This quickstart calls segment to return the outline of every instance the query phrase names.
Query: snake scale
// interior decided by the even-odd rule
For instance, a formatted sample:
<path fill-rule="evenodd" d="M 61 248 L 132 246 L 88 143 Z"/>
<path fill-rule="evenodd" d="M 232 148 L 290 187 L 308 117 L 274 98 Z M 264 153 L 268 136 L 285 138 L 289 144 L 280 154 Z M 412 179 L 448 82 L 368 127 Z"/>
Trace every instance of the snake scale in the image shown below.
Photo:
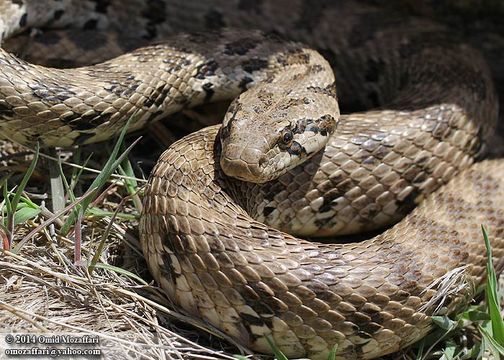
<path fill-rule="evenodd" d="M 146 188 L 140 226 L 143 250 L 153 276 L 174 303 L 193 316 L 204 319 L 255 351 L 269 353 L 268 335 L 287 356 L 325 359 L 336 344 L 339 357 L 347 359 L 373 358 L 396 351 L 422 338 L 432 327 L 430 315 L 448 313 L 468 302 L 484 278 L 485 252 L 479 224 L 489 226 L 496 259 L 504 254 L 504 163 L 500 160 L 485 160 L 472 165 L 490 145 L 487 140 L 497 124 L 497 99 L 486 64 L 480 53 L 453 37 L 444 27 L 421 19 L 401 17 L 370 6 L 349 1 L 202 1 L 35 1 L 0 1 L 0 32 L 2 40 L 30 27 L 77 27 L 89 33 L 69 38 L 75 47 L 95 35 L 95 45 L 81 45 L 83 54 L 106 45 L 100 31 L 108 29 L 118 44 L 95 65 L 62 70 L 33 65 L 0 49 L 0 130 L 3 135 L 22 143 L 67 146 L 104 140 L 116 134 L 132 115 L 132 130 L 189 106 L 234 98 L 223 125 L 206 128 L 175 142 L 159 159 Z M 293 236 L 329 236 L 376 229 L 396 222 L 422 199 L 421 204 L 392 228 L 364 242 L 343 244 L 313 243 Z M 49 30 L 39 43 L 50 49 L 63 41 L 65 35 Z M 169 39 L 109 60 L 124 49 L 162 40 Z M 349 113 L 339 116 L 336 91 L 343 110 Z M 312 45 L 318 52 L 284 37 Z M 336 75 L 336 83 L 328 65 L 324 58 L 330 61 Z M 173 35 L 183 29 L 187 34 Z"/>

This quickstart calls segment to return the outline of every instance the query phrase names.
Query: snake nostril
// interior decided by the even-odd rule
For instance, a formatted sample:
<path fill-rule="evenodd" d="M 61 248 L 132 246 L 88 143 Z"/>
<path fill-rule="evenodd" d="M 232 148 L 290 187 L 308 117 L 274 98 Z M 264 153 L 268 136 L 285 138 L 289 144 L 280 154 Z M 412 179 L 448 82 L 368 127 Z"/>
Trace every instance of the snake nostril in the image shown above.
<path fill-rule="evenodd" d="M 264 155 L 259 158 L 259 162 L 258 162 L 261 167 L 266 163 L 267 159 L 265 155 Z"/>

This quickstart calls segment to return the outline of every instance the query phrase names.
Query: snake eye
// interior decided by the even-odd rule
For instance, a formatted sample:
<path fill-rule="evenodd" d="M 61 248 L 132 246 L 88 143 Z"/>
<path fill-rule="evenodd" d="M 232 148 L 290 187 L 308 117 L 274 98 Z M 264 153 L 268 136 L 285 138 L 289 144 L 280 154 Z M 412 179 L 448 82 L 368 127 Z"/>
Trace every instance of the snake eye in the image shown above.
<path fill-rule="evenodd" d="M 288 144 L 292 141 L 293 137 L 293 135 L 291 131 L 286 131 L 283 135 L 282 140 L 284 144 Z"/>

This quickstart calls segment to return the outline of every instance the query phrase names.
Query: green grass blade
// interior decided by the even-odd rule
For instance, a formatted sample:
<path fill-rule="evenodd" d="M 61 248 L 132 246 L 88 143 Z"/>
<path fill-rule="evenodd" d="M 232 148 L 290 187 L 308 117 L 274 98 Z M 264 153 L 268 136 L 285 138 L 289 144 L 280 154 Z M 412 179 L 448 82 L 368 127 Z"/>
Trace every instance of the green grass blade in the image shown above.
<path fill-rule="evenodd" d="M 472 322 L 483 321 L 490 320 L 490 317 L 488 313 L 480 310 L 478 309 L 470 309 L 460 314 L 460 318 L 466 320 L 468 320 Z"/>
<path fill-rule="evenodd" d="M 446 346 L 444 350 L 443 349 L 443 354 L 440 359 L 441 360 L 453 360 L 455 356 L 456 349 L 456 345 L 454 341 L 450 340 L 449 339 L 446 343 Z"/>
<path fill-rule="evenodd" d="M 95 252 L 91 260 L 91 262 L 88 268 L 89 273 L 92 274 L 97 263 L 102 253 L 105 246 L 106 241 L 108 237 L 113 224 L 115 220 L 117 215 L 122 208 L 124 203 L 124 199 L 117 207 L 115 211 L 112 215 L 110 221 L 103 234 L 99 243 L 98 247 Z"/>
<path fill-rule="evenodd" d="M 138 181 L 136 180 L 133 168 L 128 158 L 126 158 L 123 163 L 118 169 L 120 174 L 126 176 L 123 180 L 126 188 L 128 192 L 132 197 L 133 202 L 139 214 L 142 210 L 142 204 L 139 196 L 138 195 L 139 188 L 138 185 Z"/>
<path fill-rule="evenodd" d="M 14 219 L 14 224 L 17 225 L 25 222 L 26 221 L 35 217 L 42 211 L 40 208 L 34 208 L 26 206 L 23 206 L 16 211 Z"/>
<path fill-rule="evenodd" d="M 88 209 L 88 213 L 95 216 L 100 218 L 114 216 L 115 212 L 104 210 L 100 208 L 96 207 L 89 207 Z M 139 218 L 139 215 L 137 215 L 129 213 L 124 213 L 118 212 L 120 213 L 117 213 L 116 217 L 123 220 L 134 220 Z"/>
<path fill-rule="evenodd" d="M 138 183 L 135 178 L 135 174 L 132 166 L 130 161 L 127 157 L 123 162 L 119 169 L 121 174 L 126 176 L 129 178 L 125 178 L 124 181 L 129 192 L 132 194 L 136 192 L 138 187 Z"/>
<path fill-rule="evenodd" d="M 61 178 L 70 202 L 74 202 L 76 199 L 74 195 L 73 190 L 70 186 L 65 175 L 63 170 L 61 161 L 59 161 L 57 162 L 59 173 Z"/>
<path fill-rule="evenodd" d="M 130 123 L 134 117 L 130 117 L 130 118 L 120 133 L 118 138 L 112 151 L 109 159 L 100 173 L 94 180 L 90 186 L 88 192 L 92 191 L 94 192 L 93 196 L 88 197 L 82 202 L 80 207 L 85 211 L 89 205 L 96 197 L 101 189 L 115 170 L 124 159 L 132 148 L 137 143 L 139 139 L 131 144 L 118 158 L 117 156 L 122 144 Z M 79 209 L 75 209 L 68 217 L 61 229 L 61 234 L 66 235 L 75 221 L 78 214 Z"/>
<path fill-rule="evenodd" d="M 447 316 L 432 316 L 431 318 L 434 323 L 439 327 L 447 332 L 449 332 L 453 330 L 457 327 L 458 323 L 457 321 L 452 320 Z"/>
<path fill-rule="evenodd" d="M 328 360 L 335 360 L 336 358 L 337 350 L 338 346 L 336 345 L 334 345 L 331 350 L 328 356 Z"/>
<path fill-rule="evenodd" d="M 52 223 L 58 218 L 66 213 L 70 211 L 80 204 L 80 202 L 84 200 L 87 196 L 91 196 L 91 193 L 88 193 L 77 199 L 75 203 L 69 204 L 66 208 L 50 217 L 50 218 L 44 221 L 26 235 L 25 235 L 21 241 L 17 243 L 15 247 L 11 250 L 13 253 L 18 254 L 26 242 L 28 242 L 34 235 L 47 226 Z"/>
<path fill-rule="evenodd" d="M 499 354 L 504 357 L 504 347 L 500 344 L 497 341 L 494 336 L 493 336 L 485 329 L 481 326 L 478 326 L 478 328 L 483 337 L 483 340 L 487 342 L 490 347 L 496 358 L 499 358 L 498 354 Z"/>
<path fill-rule="evenodd" d="M 91 153 L 82 164 L 79 168 L 73 168 L 69 187 L 69 196 L 75 196 L 74 194 L 74 190 L 77 185 L 80 178 L 85 168 L 89 162 L 93 155 L 93 153 Z M 75 160 L 74 160 L 76 164 L 80 164 L 80 152 L 78 151 L 75 156 Z"/>
<path fill-rule="evenodd" d="M 492 251 L 487 232 L 483 225 L 481 227 L 486 247 L 487 261 L 486 269 L 487 271 L 487 277 L 486 294 L 488 310 L 491 319 L 492 335 L 495 340 L 500 346 L 504 346 L 504 322 L 500 313 L 500 309 L 498 291 L 498 283 L 492 259 Z"/>
<path fill-rule="evenodd" d="M 266 339 L 268 343 L 274 354 L 276 360 L 288 360 L 288 359 L 278 348 L 270 336 L 266 336 Z"/>
<path fill-rule="evenodd" d="M 4 223 L 7 230 L 7 234 L 8 238 L 7 247 L 9 250 L 12 245 L 14 231 L 15 221 L 15 216 L 17 209 L 17 207 L 25 188 L 28 182 L 32 175 L 39 157 L 39 146 L 37 142 L 37 146 L 35 152 L 34 157 L 23 177 L 20 183 L 17 187 L 13 197 L 10 200 L 6 184 L 4 184 L 3 189 L 6 211 L 5 221 Z"/>
<path fill-rule="evenodd" d="M 5 212 L 7 215 L 11 213 L 12 213 L 12 209 L 10 200 L 9 196 L 9 192 L 7 188 L 7 184 L 6 179 L 2 186 L 2 191 L 5 204 L 4 209 L 5 207 Z M 6 221 L 7 216 L 3 216 L 4 220 L 4 222 Z M 3 223 L 5 224 L 3 225 L 7 226 L 7 223 Z"/>
<path fill-rule="evenodd" d="M 129 277 L 136 280 L 137 281 L 143 285 L 148 285 L 148 283 L 146 282 L 140 277 L 133 273 L 118 267 L 112 265 L 101 263 L 97 263 L 94 265 L 96 268 L 100 268 L 118 273 Z"/>
<path fill-rule="evenodd" d="M 11 207 L 12 211 L 16 211 L 18 203 L 19 203 L 21 196 L 28 182 L 32 175 L 39 158 L 39 145 L 38 142 L 35 150 L 34 157 L 30 164 L 17 189 L 11 202 Z"/>
<path fill-rule="evenodd" d="M 425 336 L 419 343 L 419 347 L 417 352 L 415 356 L 415 360 L 421 360 L 423 359 L 423 355 L 426 342 Z"/>

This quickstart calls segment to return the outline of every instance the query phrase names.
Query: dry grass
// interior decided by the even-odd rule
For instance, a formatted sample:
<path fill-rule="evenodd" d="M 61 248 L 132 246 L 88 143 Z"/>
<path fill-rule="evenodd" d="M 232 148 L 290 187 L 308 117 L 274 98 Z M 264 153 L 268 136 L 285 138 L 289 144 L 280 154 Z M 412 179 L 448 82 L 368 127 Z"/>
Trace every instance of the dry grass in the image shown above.
<path fill-rule="evenodd" d="M 94 207 L 106 212 L 98 214 L 89 211 L 67 236 L 60 235 L 64 216 L 57 218 L 45 205 L 51 201 L 48 192 L 47 164 L 42 161 L 38 165 L 23 195 L 39 205 L 41 210 L 37 216 L 16 226 L 11 251 L 0 251 L 0 314 L 1 332 L 16 333 L 42 333 L 49 335 L 64 333 L 75 333 L 99 335 L 101 348 L 108 358 L 234 359 L 233 354 L 247 354 L 248 351 L 229 341 L 217 330 L 173 310 L 160 289 L 153 283 L 140 250 L 137 229 L 138 211 L 132 198 L 126 193 L 124 181 L 116 177 L 110 179 L 105 189 L 93 203 Z M 3 162 L 1 179 L 8 171 L 10 176 L 9 189 L 18 184 L 31 159 L 30 152 L 4 142 L 0 150 Z M 102 155 L 94 158 L 86 165 L 97 170 L 107 159 L 107 153 L 101 150 Z M 81 238 L 82 261 L 75 262 L 75 235 Z M 84 170 L 80 179 L 82 187 L 96 176 L 96 172 Z M 97 252 L 101 253 L 98 262 L 103 265 L 95 268 L 90 274 L 88 264 Z M 0 242 L 6 243 L 6 229 L 0 229 Z M 139 159 L 132 153 L 132 157 L 151 166 L 153 159 Z M 114 219 L 113 213 L 122 204 L 119 215 Z M 63 166 L 65 172 L 70 172 L 74 166 Z M 65 156 L 65 162 L 71 162 L 71 157 Z M 141 186 L 143 179 L 137 179 Z M 93 151 L 93 147 L 84 151 Z"/>
<path fill-rule="evenodd" d="M 138 281 L 106 269 L 97 269 L 91 276 L 85 267 L 77 267 L 73 265 L 73 244 L 67 239 L 50 237 L 50 233 L 47 229 L 40 232 L 33 241 L 24 246 L 20 256 L 10 252 L 4 252 L 0 261 L 1 294 L 0 305 L 1 312 L 0 319 L 6 332 L 46 333 L 50 334 L 75 332 L 100 335 L 102 349 L 106 349 L 108 356 L 117 355 L 127 358 L 208 358 L 231 359 L 232 356 L 223 351 L 216 351 L 190 340 L 195 338 L 194 331 L 178 327 L 172 320 L 194 323 L 193 319 L 186 319 L 184 315 L 169 310 L 169 306 L 157 287 L 150 285 L 143 285 Z M 121 245 L 121 239 L 114 235 L 104 252 L 109 255 L 101 260 L 109 261 L 113 259 L 114 253 Z M 86 254 L 92 255 L 93 240 L 91 239 L 84 248 Z M 145 266 L 141 262 L 133 260 L 130 265 L 134 267 Z M 208 343 L 213 339 L 208 338 L 204 341 Z"/>

